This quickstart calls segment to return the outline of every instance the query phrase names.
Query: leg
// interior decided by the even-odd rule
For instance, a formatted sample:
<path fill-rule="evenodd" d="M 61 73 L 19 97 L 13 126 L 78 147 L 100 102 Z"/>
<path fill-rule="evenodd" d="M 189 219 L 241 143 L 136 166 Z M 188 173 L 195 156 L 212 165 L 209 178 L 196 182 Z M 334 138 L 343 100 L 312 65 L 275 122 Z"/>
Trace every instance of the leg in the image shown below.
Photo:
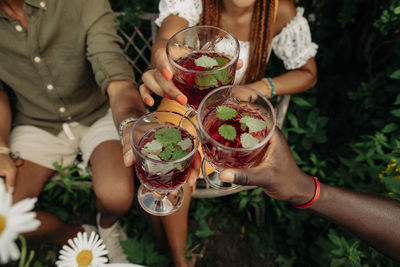
<path fill-rule="evenodd" d="M 122 215 L 129 210 L 133 201 L 134 189 L 133 172 L 131 168 L 125 167 L 122 156 L 122 146 L 116 141 L 107 141 L 102 143 L 94 150 L 90 159 L 92 170 L 93 189 L 97 197 L 97 210 L 101 213 L 100 226 L 104 228 L 107 228 L 113 225 L 118 219 Z"/>
<path fill-rule="evenodd" d="M 13 195 L 13 201 L 14 203 L 26 198 L 38 197 L 44 185 L 55 171 L 29 161 L 25 160 L 23 165 L 17 170 L 17 177 L 15 191 Z M 68 225 L 62 222 L 55 216 L 49 213 L 40 211 L 36 211 L 38 220 L 40 220 L 41 224 L 39 228 L 35 231 L 27 234 L 25 236 L 34 242 L 52 242 L 62 244 L 67 243 L 67 240 L 74 237 L 78 231 L 82 231 L 82 227 Z"/>
<path fill-rule="evenodd" d="M 190 187 L 186 183 L 184 186 L 184 202 L 181 207 L 178 211 L 170 215 L 164 217 L 160 217 L 162 223 L 165 231 L 166 236 L 168 240 L 172 255 L 176 266 L 191 266 L 186 260 L 185 255 L 186 251 L 185 247 L 187 239 L 188 227 L 188 215 L 191 197 L 192 191 Z M 194 264 L 192 261 L 191 263 L 193 266 Z M 154 219 L 153 222 L 154 225 Z"/>

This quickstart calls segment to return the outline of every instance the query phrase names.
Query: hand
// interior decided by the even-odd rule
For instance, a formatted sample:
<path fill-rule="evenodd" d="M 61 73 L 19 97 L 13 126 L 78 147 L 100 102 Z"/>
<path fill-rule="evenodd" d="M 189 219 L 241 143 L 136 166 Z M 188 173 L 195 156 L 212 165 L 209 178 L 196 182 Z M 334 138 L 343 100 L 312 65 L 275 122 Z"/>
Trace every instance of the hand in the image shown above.
<path fill-rule="evenodd" d="M 15 187 L 16 177 L 17 171 L 15 163 L 8 154 L 0 154 L 0 177 L 4 177 L 7 190 L 9 193 L 13 193 Z"/>
<path fill-rule="evenodd" d="M 143 84 L 139 88 L 140 93 L 143 100 L 148 106 L 154 106 L 154 100 L 151 95 L 151 91 L 162 97 L 166 97 L 175 100 L 182 105 L 187 104 L 187 99 L 174 84 L 172 80 L 173 75 L 172 68 L 169 62 L 167 57 L 165 48 L 160 48 L 155 51 L 153 58 L 154 58 L 154 62 L 155 68 L 147 71 L 142 75 Z"/>
<path fill-rule="evenodd" d="M 243 185 L 256 185 L 262 187 L 265 193 L 274 198 L 281 200 L 287 200 L 297 205 L 304 204 L 313 197 L 315 187 L 314 180 L 300 170 L 296 163 L 285 138 L 280 129 L 276 128 L 274 133 L 271 138 L 270 143 L 262 162 L 258 166 L 245 169 L 227 169 L 221 172 L 220 177 L 222 181 Z"/>

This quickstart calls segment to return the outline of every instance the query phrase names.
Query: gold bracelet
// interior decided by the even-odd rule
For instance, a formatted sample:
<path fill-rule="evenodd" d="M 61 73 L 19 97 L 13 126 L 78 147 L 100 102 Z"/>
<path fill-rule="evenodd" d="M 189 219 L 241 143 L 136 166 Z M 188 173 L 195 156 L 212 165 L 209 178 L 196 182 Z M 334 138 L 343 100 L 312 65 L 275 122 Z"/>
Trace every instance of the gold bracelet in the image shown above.
<path fill-rule="evenodd" d="M 11 151 L 8 147 L 0 147 L 0 154 L 5 154 L 9 155 Z"/>
<path fill-rule="evenodd" d="M 268 91 L 266 97 L 269 98 L 271 97 L 272 93 L 272 88 L 270 83 L 267 78 L 262 78 L 262 81 L 267 85 Z"/>

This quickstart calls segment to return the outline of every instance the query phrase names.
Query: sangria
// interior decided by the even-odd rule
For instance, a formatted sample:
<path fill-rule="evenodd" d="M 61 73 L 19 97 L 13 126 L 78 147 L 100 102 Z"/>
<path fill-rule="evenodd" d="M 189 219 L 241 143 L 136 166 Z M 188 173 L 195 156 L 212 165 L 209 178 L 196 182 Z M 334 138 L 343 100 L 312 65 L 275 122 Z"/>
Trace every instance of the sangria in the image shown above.
<path fill-rule="evenodd" d="M 202 25 L 204 26 L 196 26 L 187 28 L 175 34 L 167 43 L 167 56 L 173 68 L 173 81 L 175 85 L 188 99 L 186 106 L 189 110 L 196 111 L 198 108 L 202 99 L 212 90 L 220 86 L 233 84 L 239 52 L 239 44 L 236 38 L 228 32 L 218 27 Z"/>
<path fill-rule="evenodd" d="M 270 102 L 263 96 L 253 89 L 243 86 L 225 86 L 214 90 L 204 98 L 200 105 L 197 116 L 201 138 L 202 148 L 205 158 L 217 171 L 211 175 L 206 173 L 204 169 L 205 162 L 203 162 L 203 175 L 208 183 L 215 188 L 224 189 L 235 189 L 237 185 L 222 183 L 218 177 L 218 173 L 226 168 L 246 168 L 251 167 L 261 161 L 270 138 L 275 128 L 276 122 L 276 118 L 274 110 Z"/>
<path fill-rule="evenodd" d="M 138 199 L 141 206 L 149 213 L 154 215 L 163 216 L 173 213 L 181 206 L 183 199 L 182 185 L 186 182 L 192 161 L 199 145 L 198 135 L 198 131 L 194 123 L 184 116 L 178 113 L 167 111 L 157 111 L 145 115 L 138 119 L 133 126 L 130 134 L 131 144 L 135 155 L 136 161 L 135 168 L 136 174 L 141 183 L 138 192 Z"/>

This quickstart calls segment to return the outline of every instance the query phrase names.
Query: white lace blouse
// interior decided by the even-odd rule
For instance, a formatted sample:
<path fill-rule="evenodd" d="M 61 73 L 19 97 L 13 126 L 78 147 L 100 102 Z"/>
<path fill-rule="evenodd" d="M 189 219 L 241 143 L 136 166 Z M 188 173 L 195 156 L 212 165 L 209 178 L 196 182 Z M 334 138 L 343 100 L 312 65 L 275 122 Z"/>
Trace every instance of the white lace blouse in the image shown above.
<path fill-rule="evenodd" d="M 310 29 L 307 21 L 303 16 L 304 8 L 298 6 L 296 16 L 284 27 L 280 33 L 273 38 L 272 43 L 272 48 L 276 56 L 282 60 L 286 69 L 291 70 L 299 68 L 305 64 L 310 58 L 316 56 L 318 45 L 312 42 Z M 199 23 L 201 12 L 202 14 L 202 2 L 198 0 L 160 0 L 159 7 L 159 16 L 155 21 L 158 26 L 161 26 L 162 22 L 170 15 L 177 15 L 187 20 L 190 26 L 193 26 Z M 250 45 L 249 41 L 240 41 L 239 39 L 240 49 L 239 58 L 243 60 L 243 67 L 237 71 L 235 81 L 235 83 L 240 83 L 248 66 L 249 58 L 249 51 Z"/>

